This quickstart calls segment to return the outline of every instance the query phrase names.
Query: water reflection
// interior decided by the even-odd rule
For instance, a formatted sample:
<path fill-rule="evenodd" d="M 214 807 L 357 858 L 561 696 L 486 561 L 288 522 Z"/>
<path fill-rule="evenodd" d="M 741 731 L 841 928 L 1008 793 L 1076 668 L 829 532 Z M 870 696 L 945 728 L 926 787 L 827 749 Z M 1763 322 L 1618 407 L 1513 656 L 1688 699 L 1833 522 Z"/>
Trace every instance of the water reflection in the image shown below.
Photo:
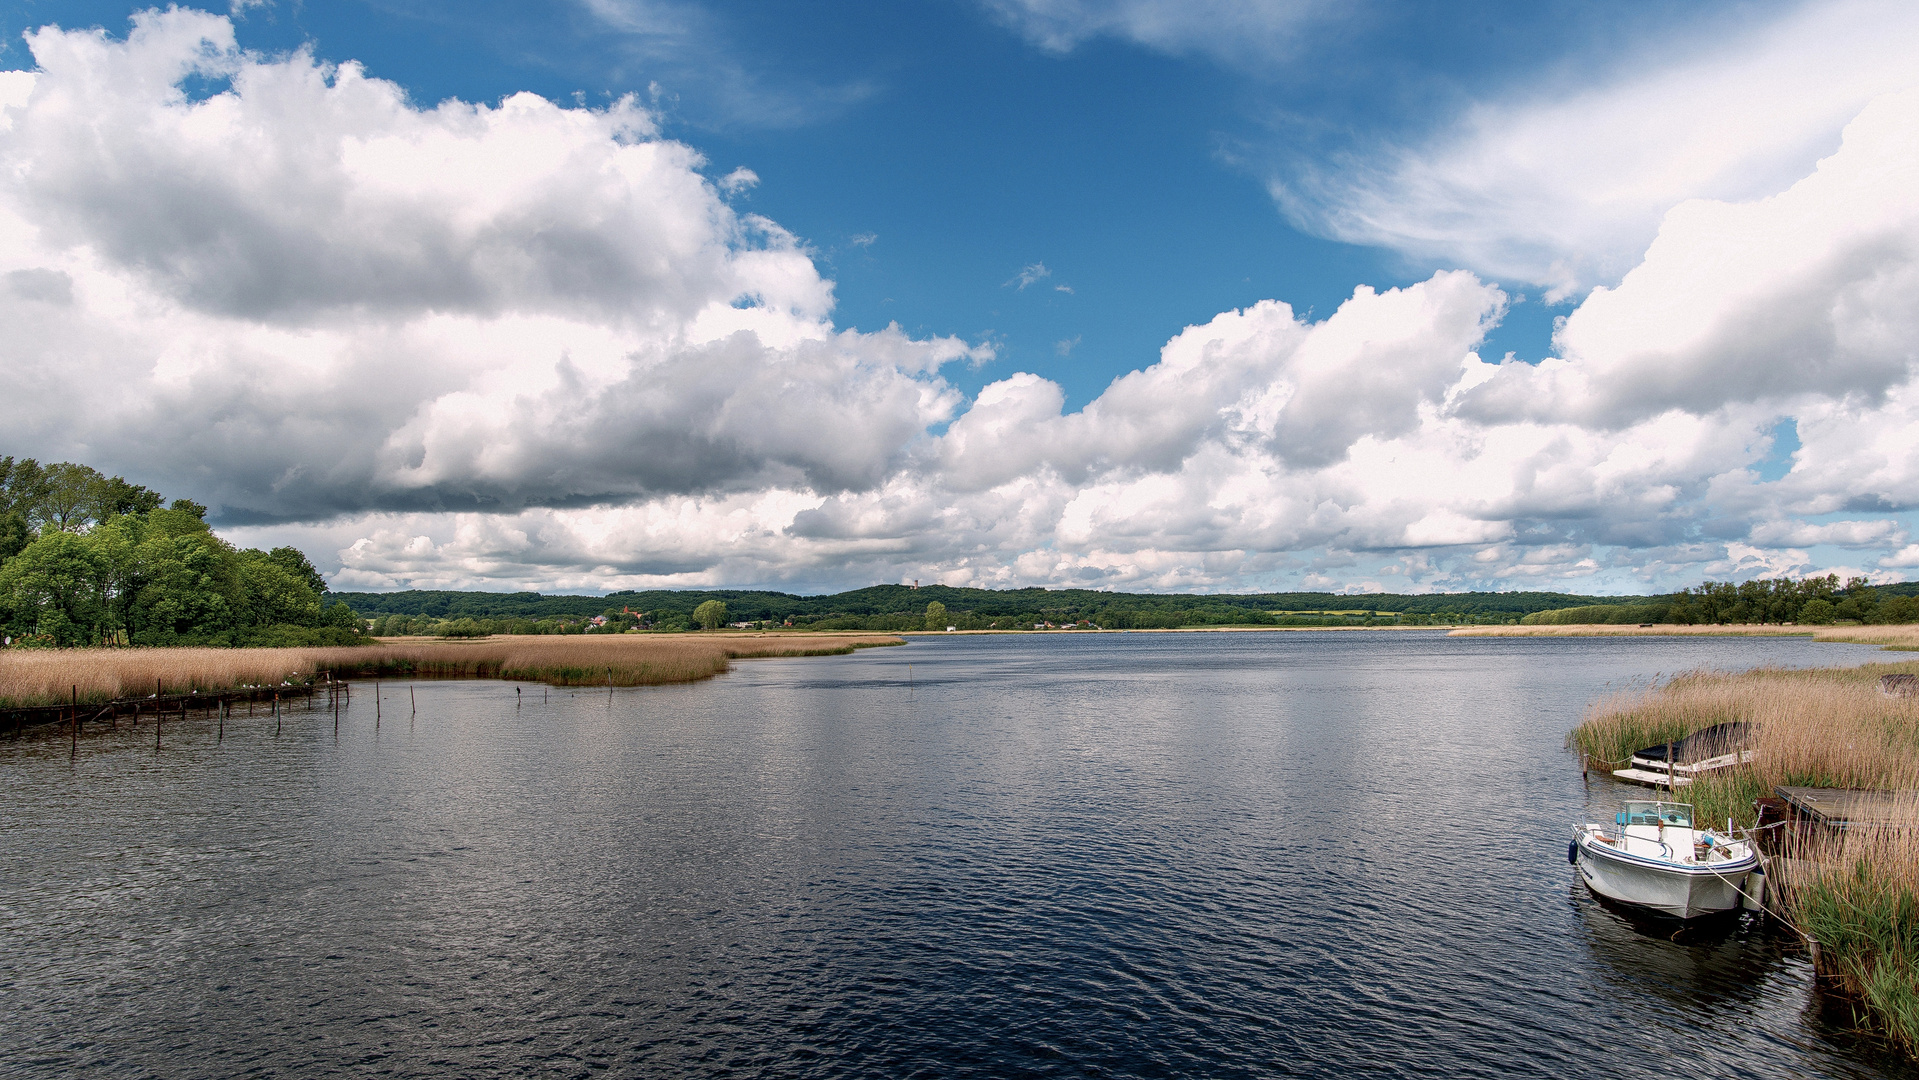
<path fill-rule="evenodd" d="M 1768 978 L 1784 969 L 1789 951 L 1798 949 L 1797 937 L 1752 913 L 1737 912 L 1684 923 L 1601 900 L 1575 881 L 1573 905 L 1578 914 L 1580 930 L 1606 981 L 1622 992 L 1652 993 L 1683 1012 L 1691 1012 L 1710 1002 L 1713 1007 L 1752 1001 Z"/>
<path fill-rule="evenodd" d="M 1239 635 L 944 639 L 843 658 L 748 663 L 714 684 L 533 700 L 498 682 L 420 684 L 418 721 L 393 698 L 378 730 L 361 694 L 334 737 L 330 714 L 292 714 L 278 738 L 267 721 L 169 727 L 164 753 L 123 729 L 89 734 L 74 757 L 55 735 L 0 743 L 12 811 L 0 824 L 0 1001 L 10 1036 L 0 1073 L 113 1070 L 161 1076 L 264 1072 L 952 1075 L 1232 1075 L 1885 1076 L 1900 1070 L 1809 1004 L 1810 973 L 1788 943 L 1741 919 L 1672 937 L 1591 901 L 1564 861 L 1564 841 L 1589 804 L 1562 736 L 1606 682 L 1705 664 L 1855 662 L 1873 652 L 1793 640 L 1482 641 L 1423 634 Z"/>

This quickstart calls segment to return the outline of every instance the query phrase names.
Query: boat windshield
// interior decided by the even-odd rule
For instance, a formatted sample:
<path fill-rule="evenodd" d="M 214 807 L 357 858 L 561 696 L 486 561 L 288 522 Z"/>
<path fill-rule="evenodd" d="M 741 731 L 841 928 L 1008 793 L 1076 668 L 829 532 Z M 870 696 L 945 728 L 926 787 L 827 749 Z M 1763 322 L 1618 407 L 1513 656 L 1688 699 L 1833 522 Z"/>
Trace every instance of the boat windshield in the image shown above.
<path fill-rule="evenodd" d="M 1628 801 L 1618 823 L 1624 825 L 1662 825 L 1666 827 L 1692 828 L 1693 806 L 1685 804 L 1645 801 Z"/>

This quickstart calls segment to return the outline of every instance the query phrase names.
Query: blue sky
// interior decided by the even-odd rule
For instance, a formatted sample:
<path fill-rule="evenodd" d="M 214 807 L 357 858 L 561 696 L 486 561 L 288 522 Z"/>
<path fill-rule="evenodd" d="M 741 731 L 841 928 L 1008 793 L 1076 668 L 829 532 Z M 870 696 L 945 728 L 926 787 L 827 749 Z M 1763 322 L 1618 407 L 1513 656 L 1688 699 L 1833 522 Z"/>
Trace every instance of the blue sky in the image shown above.
<path fill-rule="evenodd" d="M 1093 398 L 1116 375 L 1151 364 L 1171 333 L 1229 308 L 1277 297 L 1304 311 L 1330 312 L 1361 283 L 1383 288 L 1418 282 L 1449 263 L 1314 236 L 1290 225 L 1265 189 L 1265 170 L 1289 153 L 1334 155 L 1369 140 L 1411 138 L 1477 97 L 1542 80 L 1576 80 L 1618 65 L 1649 39 L 1711 35 L 1780 5 L 1489 3 L 1460 13 L 1439 5 L 1355 5 L 1281 61 L 1170 53 L 1097 37 L 1065 53 L 1038 47 L 981 3 L 637 5 L 631 22 L 578 3 L 271 3 L 240 10 L 235 25 L 243 47 L 280 52 L 308 46 L 323 60 L 358 60 L 426 105 L 449 97 L 488 102 L 521 90 L 597 104 L 630 92 L 661 103 L 664 131 L 704 152 L 715 175 L 746 166 L 762 181 L 740 205 L 773 218 L 808 242 L 837 286 L 839 325 L 991 340 L 1001 345 L 997 363 L 953 376 L 971 391 L 1001 370 L 1036 370 L 1064 383 L 1075 406 Z M 125 32 L 128 3 L 12 3 L 4 6 L 9 66 L 30 67 L 19 33 L 47 23 Z M 1524 281 L 1508 291 L 1535 295 L 1494 330 L 1487 351 L 1535 360 L 1547 355 L 1553 313 Z M 1020 272 L 1037 265 L 1050 274 L 1021 289 Z"/>
<path fill-rule="evenodd" d="M 1812 227 L 1837 250 L 1898 233 L 1908 206 L 1895 195 L 1834 194 L 1856 221 L 1810 205 L 1759 216 L 1843 147 L 1850 126 L 1915 83 L 1915 18 L 1895 4 L 1160 3 L 1156 0 L 958 0 L 919 4 L 268 2 L 160 17 L 132 40 L 126 3 L 0 3 L 1 67 L 23 71 L 11 159 L 31 165 L 10 203 L 24 237 L 7 256 L 23 303 L 78 296 L 119 336 L 66 364 L 78 388 L 105 365 L 173 388 L 182 349 L 216 355 L 235 386 L 294 366 L 343 403 L 323 423 L 228 402 L 156 456 L 159 418 L 134 409 L 94 434 L 58 435 L 76 400 L 33 380 L 52 420 L 0 451 L 82 457 L 209 503 L 236 540 L 301 542 L 345 586 L 464 585 L 584 588 L 716 583 L 821 588 L 901 577 L 1138 588 L 1554 588 L 1627 592 L 1716 576 L 1845 571 L 1896 579 L 1912 564 L 1910 462 L 1897 447 L 1910 354 L 1857 345 L 1854 327 L 1902 325 L 1908 307 L 1856 289 L 1885 266 L 1820 277 L 1732 249 Z M 701 156 L 576 206 L 533 195 L 469 237 L 475 207 L 492 206 L 571 114 L 608 126 L 576 159 L 612 162 L 632 137 Z M 484 236 L 519 235 L 528 259 L 557 233 L 514 229 L 578 212 L 627 246 L 564 257 L 561 276 L 610 258 L 624 269 L 595 280 L 595 312 L 507 278 Z M 463 176 L 436 176 L 401 227 L 382 200 L 436 167 L 421 160 L 379 177 L 354 164 L 355 146 L 379 137 L 471 139 Z M 352 63 L 400 95 L 402 113 L 343 113 L 341 84 L 274 99 L 263 87 L 318 64 L 323 79 Z M 249 175 L 263 146 L 298 149 L 302 124 L 341 173 L 307 185 Z M 522 91 L 556 104 L 517 136 L 479 137 L 435 109 L 449 98 L 501 120 Z M 384 258 L 407 281 L 494 281 L 481 294 L 353 292 L 325 267 L 376 280 Z M 722 370 L 739 386 L 786 378 L 793 417 L 698 388 Z M 227 235 L 154 238 L 155 191 L 181 200 L 157 219 L 187 221 L 226 201 Z M 365 358 L 403 338 L 400 389 L 361 400 Z M 1752 344 L 1753 304 L 1830 314 Z M 120 76 L 152 61 L 190 67 L 173 98 Z M 1187 328 L 1193 356 L 1247 350 L 1207 383 L 1167 344 Z M 66 197 L 34 185 L 68 167 L 125 185 Z M 1870 462 L 1827 441 L 1862 425 L 1892 433 Z M 582 389 L 577 416 L 527 405 L 554 380 Z M 69 82 L 100 117 L 81 152 L 79 113 L 55 107 Z M 712 232 L 654 260 L 646 244 L 695 224 Z M 550 161 L 540 182 L 558 190 L 591 175 L 587 166 Z M 132 290 L 154 301 L 118 322 L 96 304 Z M 1724 207 L 1746 233 L 1694 224 L 1689 206 Z M 713 353 L 721 333 L 749 332 L 764 353 Z M 793 375 L 810 342 L 832 340 L 837 358 Z M 387 241 L 416 224 L 432 238 L 398 256 Z M 526 409 L 511 435 L 474 420 Z M 164 152 L 140 142 L 179 123 Z M 213 133 L 226 102 L 244 123 Z M 1401 453 L 1434 471 L 1412 482 Z M 1174 414 L 1175 434 L 1141 434 Z"/>

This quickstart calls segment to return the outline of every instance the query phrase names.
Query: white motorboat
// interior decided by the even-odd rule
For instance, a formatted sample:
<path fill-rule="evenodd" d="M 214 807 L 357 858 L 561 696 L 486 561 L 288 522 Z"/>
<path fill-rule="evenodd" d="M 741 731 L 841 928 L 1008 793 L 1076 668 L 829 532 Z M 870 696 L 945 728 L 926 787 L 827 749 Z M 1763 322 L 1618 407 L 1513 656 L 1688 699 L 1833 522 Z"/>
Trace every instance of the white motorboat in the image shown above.
<path fill-rule="evenodd" d="M 1656 801 L 1628 801 L 1611 826 L 1588 823 L 1580 827 L 1567 853 L 1589 888 L 1600 897 L 1686 919 L 1739 908 L 1755 890 L 1748 883 L 1758 881 L 1759 857 L 1751 843 L 1711 829 L 1695 829 L 1691 804 Z"/>

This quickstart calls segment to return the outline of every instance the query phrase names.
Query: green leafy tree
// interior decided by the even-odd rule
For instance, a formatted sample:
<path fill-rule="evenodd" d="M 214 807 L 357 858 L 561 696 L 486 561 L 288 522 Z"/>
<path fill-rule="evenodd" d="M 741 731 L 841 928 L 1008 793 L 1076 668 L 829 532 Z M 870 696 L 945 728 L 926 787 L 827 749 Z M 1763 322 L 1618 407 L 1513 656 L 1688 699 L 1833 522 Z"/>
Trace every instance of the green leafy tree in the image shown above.
<path fill-rule="evenodd" d="M 326 580 L 300 550 L 291 546 L 283 546 L 271 550 L 267 555 L 271 562 L 302 580 L 318 598 L 329 592 Z"/>
<path fill-rule="evenodd" d="M 315 626 L 320 624 L 321 604 L 319 595 L 305 576 L 287 568 L 276 555 L 249 549 L 238 553 L 245 603 L 242 624 L 249 626 L 265 626 L 279 624 L 298 626 Z"/>
<path fill-rule="evenodd" d="M 43 467 L 33 459 L 0 458 L 0 520 L 16 514 L 33 529 L 49 525 L 61 531 L 77 533 L 116 516 L 146 513 L 161 506 L 160 494 L 119 477 L 106 477 L 90 466 L 65 462 Z"/>
<path fill-rule="evenodd" d="M 128 629 L 135 644 L 181 644 L 203 641 L 243 627 L 248 605 L 238 556 L 232 547 L 216 537 L 198 515 L 183 509 L 156 510 L 147 515 L 148 534 L 133 554 L 135 564 L 131 575 L 142 583 L 133 601 Z"/>
<path fill-rule="evenodd" d="M 1830 624 L 1835 619 L 1834 606 L 1826 599 L 1816 597 L 1801 605 L 1797 621 L 1813 625 L 1821 625 Z"/>
<path fill-rule="evenodd" d="M 321 609 L 319 626 L 350 631 L 357 635 L 365 633 L 365 623 L 349 605 L 342 601 L 336 601 L 326 605 Z"/>
<path fill-rule="evenodd" d="M 925 630 L 942 630 L 948 625 L 947 618 L 947 611 L 945 605 L 939 601 L 932 601 L 927 605 L 924 622 Z"/>
<path fill-rule="evenodd" d="M 1919 622 L 1919 597 L 1905 596 L 1890 599 L 1878 605 L 1874 615 L 1874 622 L 1892 624 L 1907 624 Z"/>
<path fill-rule="evenodd" d="M 36 460 L 30 458 L 17 460 L 10 456 L 0 457 L 0 515 L 18 514 L 22 519 L 30 522 L 37 521 L 38 507 L 44 498 L 46 482 L 45 471 Z"/>
<path fill-rule="evenodd" d="M 1867 578 L 1854 576 L 1846 581 L 1843 598 L 1835 606 L 1835 614 L 1841 619 L 1860 621 L 1868 621 L 1874 616 L 1878 603 L 1877 590 L 1871 587 Z"/>
<path fill-rule="evenodd" d="M 707 600 L 696 607 L 693 612 L 693 619 L 702 629 L 713 630 L 725 624 L 727 615 L 727 605 L 721 600 Z"/>
<path fill-rule="evenodd" d="M 17 512 L 0 513 L 0 566 L 24 549 L 32 540 L 31 528 L 25 516 Z"/>
<path fill-rule="evenodd" d="M 0 625 L 15 636 L 37 636 L 63 646 L 131 641 L 136 644 L 295 645 L 351 644 L 363 640 L 364 623 L 345 602 L 326 603 L 326 582 L 298 549 L 239 550 L 211 533 L 204 506 L 182 498 L 163 510 L 159 493 L 73 462 L 41 467 L 31 459 L 0 458 Z"/>
<path fill-rule="evenodd" d="M 5 618 L 7 631 L 11 636 L 46 635 L 58 646 L 95 645 L 100 639 L 109 614 L 102 584 L 107 575 L 100 556 L 85 537 L 52 530 L 29 545 L 0 568 L 0 616 Z"/>
<path fill-rule="evenodd" d="M 160 494 L 143 486 L 132 484 L 120 476 L 102 478 L 96 482 L 88 509 L 95 521 L 103 522 L 116 516 L 144 514 L 161 507 L 164 502 Z"/>
<path fill-rule="evenodd" d="M 107 478 L 91 467 L 73 463 L 61 462 L 46 468 L 42 500 L 38 508 L 40 521 L 62 532 L 81 532 L 94 520 L 93 513 L 101 486 L 105 484 Z"/>

